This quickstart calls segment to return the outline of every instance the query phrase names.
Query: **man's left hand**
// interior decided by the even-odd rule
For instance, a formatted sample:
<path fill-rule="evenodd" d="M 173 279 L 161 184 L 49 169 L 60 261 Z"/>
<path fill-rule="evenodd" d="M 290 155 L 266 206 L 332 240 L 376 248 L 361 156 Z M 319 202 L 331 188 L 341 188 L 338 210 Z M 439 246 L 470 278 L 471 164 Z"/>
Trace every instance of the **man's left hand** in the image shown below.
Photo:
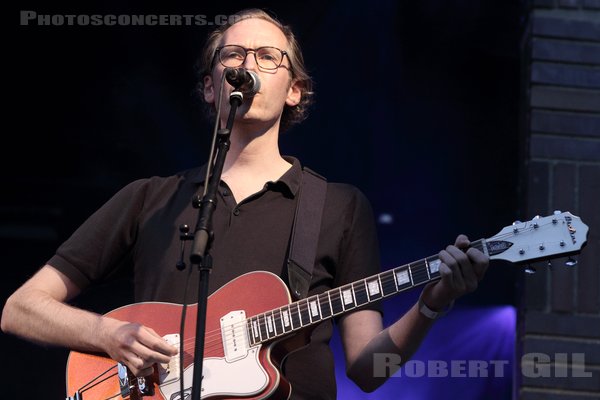
<path fill-rule="evenodd" d="M 468 293 L 472 292 L 477 288 L 479 283 L 483 278 L 489 264 L 489 257 L 484 254 L 479 250 L 474 248 L 469 248 L 470 242 L 467 236 L 461 234 L 457 237 L 454 245 L 450 245 L 439 253 L 439 259 L 443 262 L 440 264 L 439 271 L 441 277 L 440 281 L 428 284 L 424 289 L 421 296 L 424 303 L 430 308 L 434 310 L 441 310 L 446 307 L 454 300 Z"/>

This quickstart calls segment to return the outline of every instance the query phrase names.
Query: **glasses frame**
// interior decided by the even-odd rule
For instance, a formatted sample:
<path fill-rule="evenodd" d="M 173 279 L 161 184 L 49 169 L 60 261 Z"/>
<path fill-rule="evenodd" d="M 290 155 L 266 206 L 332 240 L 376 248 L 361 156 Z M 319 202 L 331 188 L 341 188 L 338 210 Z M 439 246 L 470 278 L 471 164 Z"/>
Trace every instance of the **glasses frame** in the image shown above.
<path fill-rule="evenodd" d="M 287 57 L 289 58 L 288 52 L 273 46 L 262 46 L 255 49 L 250 48 L 246 48 L 242 46 L 238 45 L 225 45 L 223 46 L 218 46 L 215 50 L 214 58 L 218 60 L 221 65 L 227 68 L 235 68 L 239 67 L 244 64 L 250 52 L 252 52 L 254 56 L 255 61 L 258 67 L 264 70 L 268 70 L 272 71 L 278 69 L 283 63 L 284 58 Z M 244 50 L 245 56 L 238 66 L 232 67 L 225 65 L 221 59 L 220 55 L 222 49 L 227 47 L 237 47 Z M 282 55 L 281 59 L 278 65 L 274 67 L 265 67 L 260 64 L 257 57 L 257 52 L 262 49 L 267 49 L 265 48 L 278 50 Z"/>

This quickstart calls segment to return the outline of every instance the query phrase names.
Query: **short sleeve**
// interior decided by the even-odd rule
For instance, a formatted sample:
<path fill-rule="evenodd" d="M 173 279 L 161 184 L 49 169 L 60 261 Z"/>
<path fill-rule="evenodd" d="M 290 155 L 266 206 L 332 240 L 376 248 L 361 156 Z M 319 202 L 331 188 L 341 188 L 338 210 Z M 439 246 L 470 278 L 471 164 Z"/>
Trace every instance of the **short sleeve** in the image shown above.
<path fill-rule="evenodd" d="M 78 286 L 82 289 L 93 283 L 106 279 L 123 265 L 131 254 L 136 238 L 138 226 L 139 215 L 143 207 L 148 180 L 144 179 L 130 183 L 118 192 L 91 216 L 57 249 L 56 253 L 47 263 L 66 275 Z"/>
<path fill-rule="evenodd" d="M 377 274 L 381 272 L 379 245 L 373 212 L 370 202 L 360 190 L 350 185 L 349 201 L 343 213 L 344 223 L 344 230 L 340 248 L 339 265 L 336 271 L 334 286 L 339 287 Z M 372 302 L 359 309 L 372 309 L 382 313 L 381 302 Z"/>

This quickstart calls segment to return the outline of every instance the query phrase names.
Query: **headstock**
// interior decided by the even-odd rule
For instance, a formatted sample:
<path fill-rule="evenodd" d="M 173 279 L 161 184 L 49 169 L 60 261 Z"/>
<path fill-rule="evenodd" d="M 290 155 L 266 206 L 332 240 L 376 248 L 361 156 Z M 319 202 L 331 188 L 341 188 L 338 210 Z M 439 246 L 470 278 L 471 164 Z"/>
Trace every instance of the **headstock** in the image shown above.
<path fill-rule="evenodd" d="M 527 222 L 516 221 L 513 225 L 505 227 L 496 235 L 486 240 L 486 248 L 490 259 L 499 259 L 520 264 L 529 264 L 537 261 L 569 256 L 578 253 L 586 243 L 589 228 L 577 217 L 568 212 L 555 211 L 553 215 L 542 217 L 538 216 Z"/>

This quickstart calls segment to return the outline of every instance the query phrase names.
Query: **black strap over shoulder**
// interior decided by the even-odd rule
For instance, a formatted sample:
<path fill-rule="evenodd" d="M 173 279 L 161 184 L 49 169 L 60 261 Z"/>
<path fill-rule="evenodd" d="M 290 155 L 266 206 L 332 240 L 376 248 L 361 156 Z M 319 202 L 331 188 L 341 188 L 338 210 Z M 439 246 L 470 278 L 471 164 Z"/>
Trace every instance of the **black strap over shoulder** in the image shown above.
<path fill-rule="evenodd" d="M 302 181 L 299 192 L 290 242 L 288 265 L 288 279 L 291 291 L 298 300 L 307 296 L 313 272 L 326 193 L 327 187 L 326 179 L 308 168 L 303 168 Z"/>

